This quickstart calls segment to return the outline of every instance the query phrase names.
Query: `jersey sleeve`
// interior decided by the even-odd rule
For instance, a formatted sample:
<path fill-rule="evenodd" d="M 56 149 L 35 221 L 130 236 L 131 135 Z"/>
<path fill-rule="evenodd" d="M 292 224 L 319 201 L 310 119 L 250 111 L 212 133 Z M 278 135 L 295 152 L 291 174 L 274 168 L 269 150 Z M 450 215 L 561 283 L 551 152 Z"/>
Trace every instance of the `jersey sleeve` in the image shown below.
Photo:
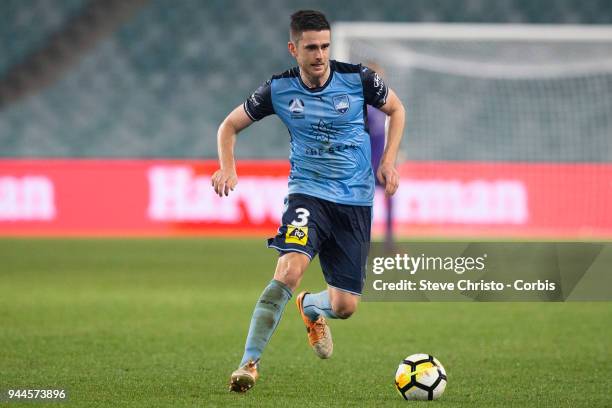
<path fill-rule="evenodd" d="M 251 95 L 243 104 L 245 112 L 254 122 L 262 119 L 265 117 L 275 113 L 272 102 L 271 91 L 271 80 L 268 80 L 263 84 L 254 92 Z"/>
<path fill-rule="evenodd" d="M 361 78 L 365 102 L 370 105 L 380 109 L 386 102 L 388 92 L 388 88 L 380 76 L 376 72 L 365 66 L 361 66 Z"/>

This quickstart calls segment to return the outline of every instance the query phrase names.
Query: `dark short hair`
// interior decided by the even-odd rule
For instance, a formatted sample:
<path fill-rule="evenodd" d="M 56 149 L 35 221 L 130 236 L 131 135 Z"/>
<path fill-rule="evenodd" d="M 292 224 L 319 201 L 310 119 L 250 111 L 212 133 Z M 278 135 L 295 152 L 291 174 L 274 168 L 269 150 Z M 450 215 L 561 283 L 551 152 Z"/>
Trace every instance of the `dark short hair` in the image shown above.
<path fill-rule="evenodd" d="M 317 31 L 330 30 L 330 25 L 323 13 L 315 10 L 300 10 L 291 15 L 290 32 L 291 41 L 297 41 L 304 31 Z"/>

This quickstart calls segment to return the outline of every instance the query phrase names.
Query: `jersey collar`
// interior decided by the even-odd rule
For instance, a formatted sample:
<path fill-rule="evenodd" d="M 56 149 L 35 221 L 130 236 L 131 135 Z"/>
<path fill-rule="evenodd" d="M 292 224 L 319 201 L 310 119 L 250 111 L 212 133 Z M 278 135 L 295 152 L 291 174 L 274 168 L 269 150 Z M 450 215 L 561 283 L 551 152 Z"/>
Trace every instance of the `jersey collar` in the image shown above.
<path fill-rule="evenodd" d="M 330 74 L 327 80 L 326 81 L 322 86 L 313 88 L 309 88 L 303 81 L 300 74 L 300 70 L 299 67 L 296 67 L 297 76 L 302 88 L 309 92 L 314 93 L 319 92 L 325 89 L 330 83 L 333 77 L 335 68 L 334 66 L 336 61 L 330 60 Z"/>

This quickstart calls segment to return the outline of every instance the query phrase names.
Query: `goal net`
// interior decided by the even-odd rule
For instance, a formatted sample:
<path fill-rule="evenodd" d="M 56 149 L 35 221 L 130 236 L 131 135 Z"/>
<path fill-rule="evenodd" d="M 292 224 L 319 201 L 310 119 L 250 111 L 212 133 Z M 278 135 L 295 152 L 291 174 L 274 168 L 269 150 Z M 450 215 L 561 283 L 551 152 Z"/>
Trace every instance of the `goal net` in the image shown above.
<path fill-rule="evenodd" d="M 477 163 L 486 165 L 482 177 L 492 174 L 507 179 L 514 174 L 521 174 L 527 197 L 522 217 L 507 220 L 507 224 L 538 222 L 537 211 L 544 211 L 546 204 L 565 200 L 569 197 L 551 188 L 555 174 L 574 175 L 569 165 L 593 165 L 580 168 L 584 176 L 566 187 L 589 203 L 564 209 L 576 218 L 572 235 L 580 235 L 579 231 L 594 231 L 610 219 L 586 220 L 584 213 L 609 202 L 610 188 L 604 184 L 590 190 L 584 186 L 600 181 L 605 165 L 612 163 L 612 28 L 607 26 L 541 25 L 426 24 L 381 23 L 337 23 L 333 28 L 333 58 L 341 60 L 381 66 L 386 83 L 396 92 L 406 107 L 407 122 L 401 158 L 409 162 Z M 458 218 L 448 207 L 444 216 L 440 211 L 432 218 L 404 217 L 412 224 L 430 224 L 440 220 L 440 225 L 471 224 L 469 218 Z M 563 207 L 549 213 L 549 223 L 542 222 L 540 231 L 548 233 L 563 225 Z M 551 190 L 546 197 L 536 198 L 529 184 L 539 177 L 537 187 Z M 482 221 L 477 216 L 472 224 L 501 225 L 493 219 Z M 432 173 L 441 169 L 430 165 Z M 490 172 L 490 166 L 502 170 Z M 557 164 L 558 168 L 543 165 Z"/>
<path fill-rule="evenodd" d="M 409 159 L 416 160 L 473 160 L 546 161 L 612 161 L 612 28 L 572 26 L 481 25 L 366 23 L 339 23 L 334 28 L 334 58 L 347 61 L 374 62 L 384 68 L 384 76 L 407 106 L 409 125 L 404 151 Z"/>

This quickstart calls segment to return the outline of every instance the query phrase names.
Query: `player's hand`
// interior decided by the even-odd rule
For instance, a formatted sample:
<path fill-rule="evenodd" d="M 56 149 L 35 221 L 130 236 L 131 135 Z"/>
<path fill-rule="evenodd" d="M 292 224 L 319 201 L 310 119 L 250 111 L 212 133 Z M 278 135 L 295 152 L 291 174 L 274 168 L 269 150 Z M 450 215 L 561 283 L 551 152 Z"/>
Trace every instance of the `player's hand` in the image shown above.
<path fill-rule="evenodd" d="M 377 178 L 380 183 L 385 186 L 385 192 L 387 196 L 391 196 L 397 191 L 399 184 L 399 174 L 394 165 L 390 164 L 381 163 L 378 168 L 377 173 Z"/>
<path fill-rule="evenodd" d="M 220 169 L 213 174 L 211 180 L 213 188 L 217 194 L 221 197 L 229 195 L 230 190 L 233 191 L 238 182 L 237 173 L 236 175 L 235 169 L 231 171 Z"/>

